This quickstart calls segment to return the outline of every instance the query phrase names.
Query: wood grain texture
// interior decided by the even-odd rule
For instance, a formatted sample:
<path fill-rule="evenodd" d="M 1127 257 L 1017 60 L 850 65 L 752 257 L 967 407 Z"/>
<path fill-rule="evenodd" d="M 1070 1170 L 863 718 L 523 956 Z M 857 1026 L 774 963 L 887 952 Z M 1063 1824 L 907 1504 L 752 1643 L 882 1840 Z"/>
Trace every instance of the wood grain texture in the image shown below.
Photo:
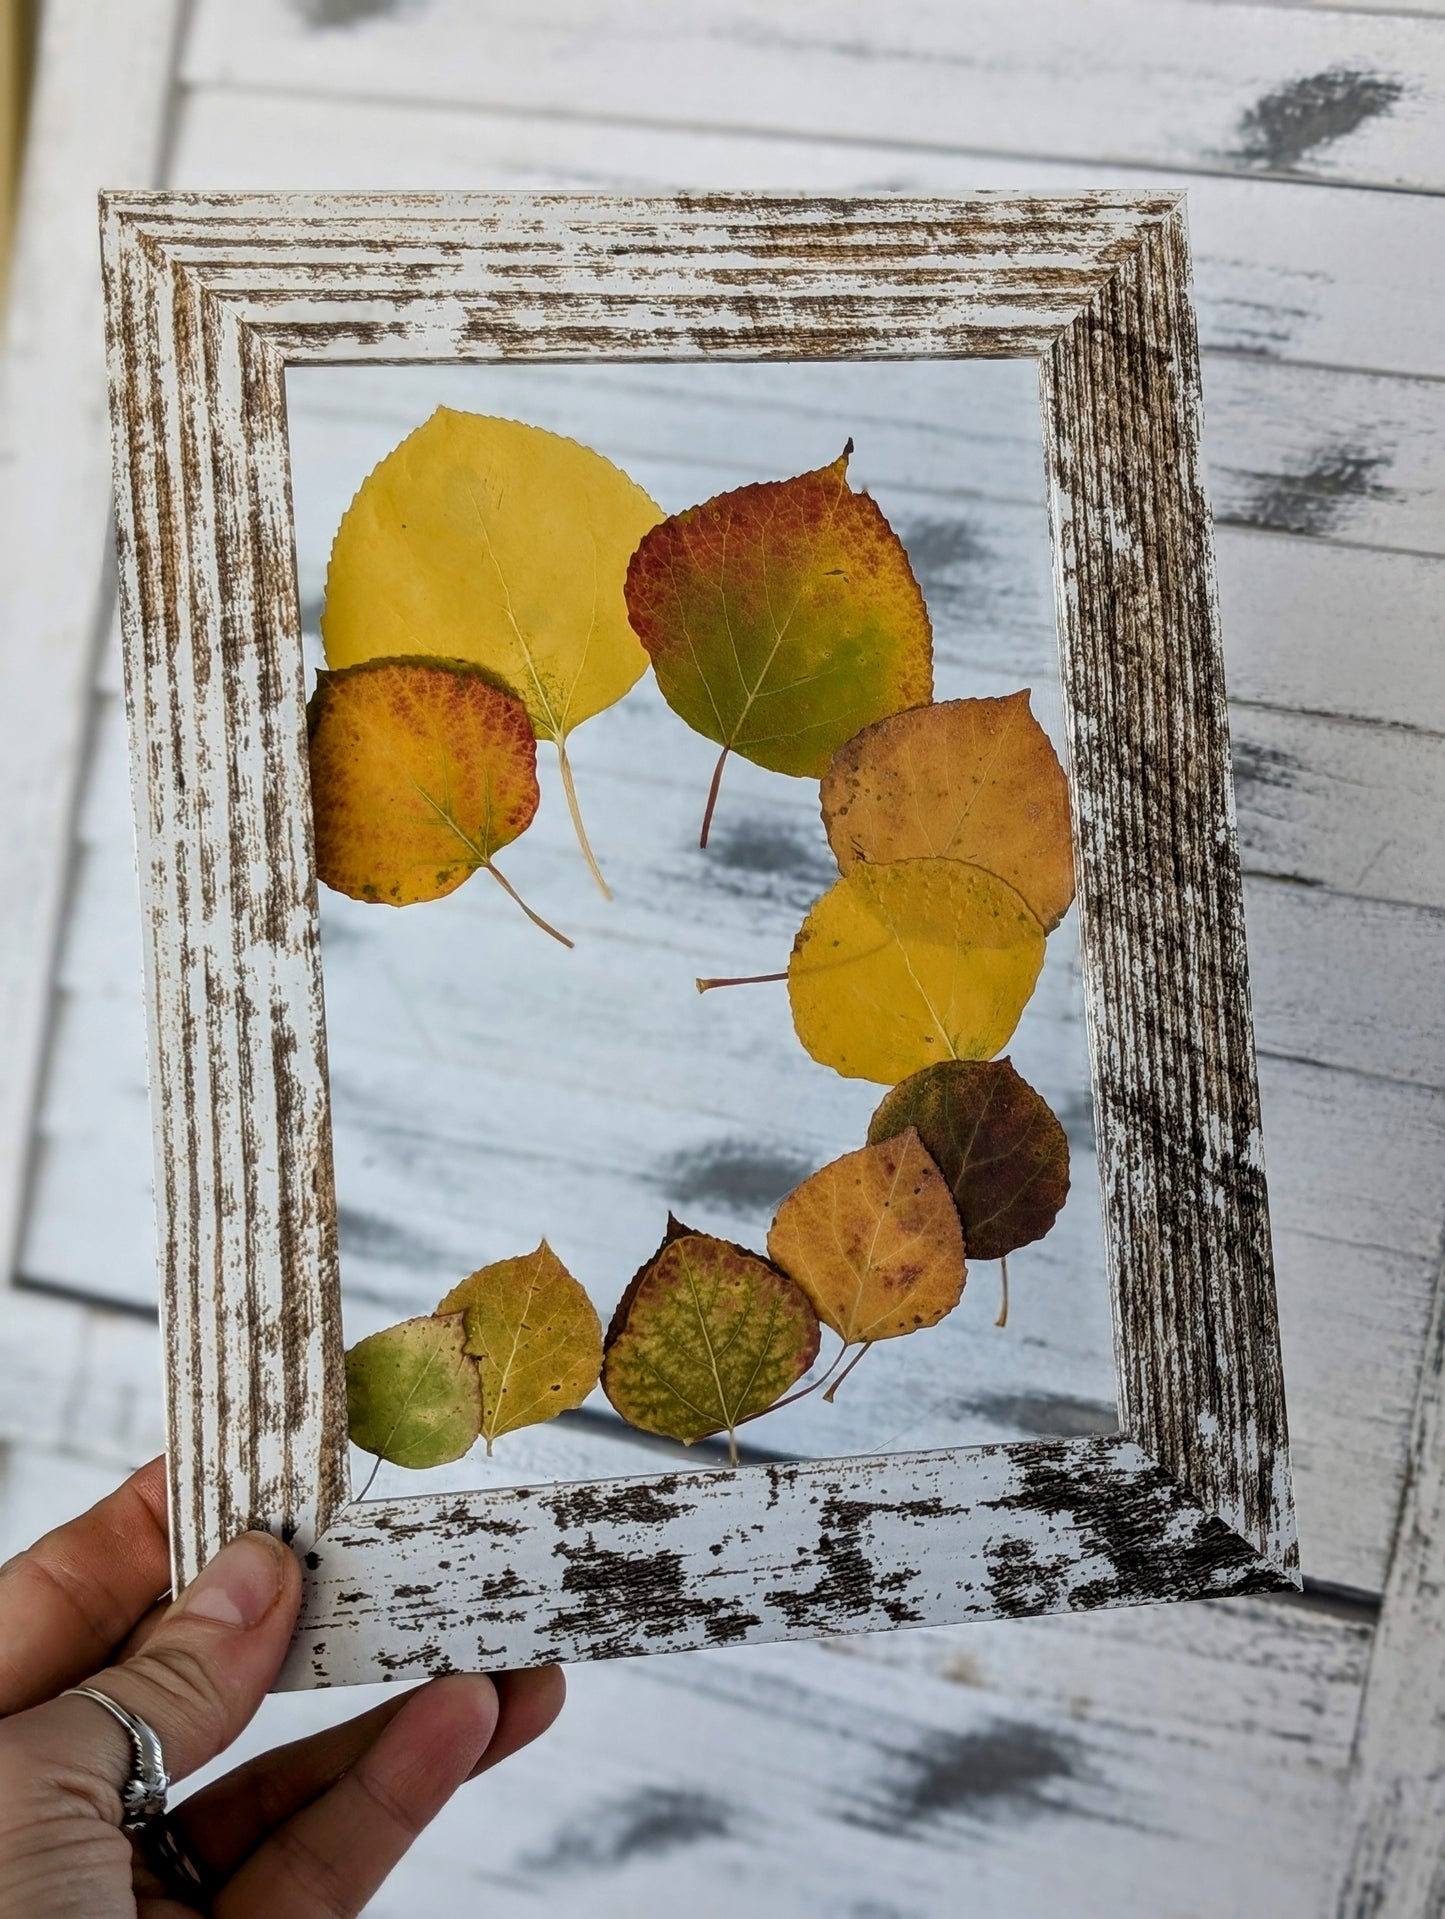
<path fill-rule="evenodd" d="M 1182 0 L 918 0 L 884 15 L 865 0 L 799 0 L 781 16 L 766 0 L 711 0 L 661 13 L 646 0 L 552 0 L 545 10 L 512 0 L 479 11 L 466 0 L 435 0 L 417 15 L 390 5 L 370 7 L 341 32 L 285 0 L 258 0 L 242 14 L 219 6 L 204 9 L 187 53 L 187 80 L 268 87 L 278 71 L 310 95 L 357 95 L 730 131 L 734 136 L 779 131 L 932 147 L 1076 157 L 1206 173 L 1236 173 L 1436 189 L 1445 183 L 1445 24 L 1425 17 L 1384 20 L 1344 10 L 1287 11 L 1238 3 L 1203 6 Z"/>
<path fill-rule="evenodd" d="M 1208 1542 L 1208 1590 L 1251 1588 L 1296 1576 L 1207 513 L 1199 480 L 1198 369 L 1178 200 L 1166 195 L 872 202 L 112 197 L 105 221 L 126 649 L 143 877 L 151 923 L 152 1056 L 159 1098 L 178 1569 L 185 1578 L 239 1522 L 261 1516 L 324 1557 L 343 1472 L 337 1388 L 338 1319 L 326 1077 L 305 802 L 298 605 L 291 565 L 282 370 L 289 361 L 457 358 L 926 358 L 977 353 L 1041 355 L 1125 1429 L 1163 1458 L 1143 1462 L 1190 1538 Z M 595 1615 L 553 1611 L 553 1650 L 626 1652 L 661 1630 L 671 1646 L 706 1636 L 686 1580 L 669 1596 L 640 1591 L 599 1644 Z M 1175 1581 L 1122 1563 L 1080 1588 L 1031 1587 L 1022 1609 L 1203 1591 L 1195 1547 L 1180 1548 Z M 1002 1539 L 1005 1558 L 968 1612 L 1020 1611 L 1007 1533 L 965 1500 L 950 1508 L 983 1564 Z M 328 1658 L 377 1665 L 406 1625 L 328 1625 Z M 1029 1479 L 1037 1449 L 1004 1455 L 1019 1505 L 1048 1515 L 1059 1491 Z M 1139 1462 L 1102 1475 L 1087 1524 L 1107 1525 Z M 868 1466 L 885 1506 L 907 1501 L 906 1462 Z M 761 1524 L 770 1504 L 759 1481 L 713 1482 Z M 946 1615 L 961 1596 L 923 1580 L 914 1619 Z M 780 1484 L 849 1485 L 846 1470 L 780 1467 Z M 816 1520 L 802 1509 L 768 1531 L 805 1549 Z M 1161 749 L 1180 752 L 1165 808 L 1155 798 Z M 895 1570 L 885 1550 L 861 1555 L 875 1587 Z M 505 1657 L 524 1657 L 525 1620 L 507 1621 Z M 779 1621 L 751 1616 L 737 1630 L 766 1637 Z M 958 1455 L 983 1485 L 989 1454 Z M 824 1592 L 804 1620 L 819 1630 L 829 1609 Z"/>
<path fill-rule="evenodd" d="M 992 1618 L 1184 1599 L 1278 1587 L 1279 1573 L 1238 1534 L 1193 1504 L 1175 1479 L 1130 1440 L 1104 1438 L 653 1477 L 356 1504 L 325 1532 L 305 1559 L 312 1578 L 281 1686 L 347 1684 L 439 1672 L 677 1650 L 914 1625 L 941 1619 Z M 404 1631 L 397 1631 L 397 1593 L 405 1592 Z"/>
<path fill-rule="evenodd" d="M 105 385 L 99 267 L 91 210 L 99 187 L 118 178 L 149 185 L 160 166 L 163 111 L 173 73 L 181 0 L 146 0 L 100 17 L 82 0 L 58 0 L 43 11 L 0 380 L 0 631 L 0 807 L 6 824 L 0 845 L 0 1150 L 0 1289 L 9 1284 L 30 1162 L 30 1136 L 45 1041 L 52 967 L 66 887 L 75 795 L 90 709 L 95 657 L 114 591 L 105 557 L 109 489 L 104 434 Z"/>
<path fill-rule="evenodd" d="M 173 182 L 206 190 L 286 189 L 301 177 L 316 189 L 507 189 L 648 192 L 699 190 L 944 194 L 992 190 L 1034 194 L 1139 186 L 1140 170 L 1111 163 L 1107 145 L 1083 160 L 1061 143 L 1060 94 L 1077 95 L 1092 73 L 1058 72 L 1030 130 L 1040 159 L 988 151 L 979 119 L 960 114 L 958 152 L 920 150 L 907 142 L 912 87 L 889 88 L 889 132 L 861 140 L 841 117 L 825 135 L 791 130 L 797 116 L 783 116 L 777 131 L 750 133 L 620 118 L 594 80 L 574 114 L 469 105 L 396 94 L 390 64 L 365 22 L 315 40 L 318 90 L 329 87 L 337 59 L 355 60 L 370 39 L 378 69 L 375 88 L 364 92 L 299 91 L 284 75 L 282 47 L 264 81 L 198 81 L 180 90 Z M 1246 354 L 1266 361 L 1438 377 L 1445 372 L 1445 340 L 1434 320 L 1445 291 L 1445 204 L 1438 196 L 1195 173 L 1187 184 L 1197 310 L 1212 412 L 1214 354 Z M 799 111 L 816 82 L 805 53 L 777 54 L 795 76 Z M 1032 8 L 1013 9 L 1021 35 Z M 404 20 L 409 35 L 425 23 L 415 12 Z"/>
<path fill-rule="evenodd" d="M 1381 1622 L 1372 1650 L 1352 1769 L 1346 1857 L 1336 1910 L 1338 1919 L 1408 1919 L 1445 1912 L 1445 1698 L 1440 1687 L 1442 1608 L 1445 1591 L 1445 1275 L 1441 1273 L 1427 1341 Z"/>

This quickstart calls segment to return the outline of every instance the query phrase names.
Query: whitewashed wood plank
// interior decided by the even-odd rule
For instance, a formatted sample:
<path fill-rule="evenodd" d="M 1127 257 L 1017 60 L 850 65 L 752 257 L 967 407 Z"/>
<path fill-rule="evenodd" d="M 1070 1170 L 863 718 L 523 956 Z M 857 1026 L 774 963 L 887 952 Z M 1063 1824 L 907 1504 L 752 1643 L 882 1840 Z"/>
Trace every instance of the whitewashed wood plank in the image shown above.
<path fill-rule="evenodd" d="M 1439 735 L 1384 728 L 1257 707 L 1241 707 L 1232 714 L 1233 751 L 1244 860 L 1250 872 L 1325 886 L 1344 894 L 1434 908 L 1445 906 L 1445 847 L 1435 829 L 1445 802 L 1445 741 Z"/>
<path fill-rule="evenodd" d="M 0 385 L 0 515 L 7 533 L 0 557 L 0 786 L 0 897 L 7 901 L 0 945 L 0 1033 L 5 1051 L 0 1080 L 0 1282 L 13 1258 L 28 1159 L 28 1136 L 44 1038 L 49 974 L 62 907 L 72 809 L 95 655 L 110 597 L 106 534 L 110 485 L 96 203 L 101 184 L 153 181 L 158 166 L 182 0 L 137 0 L 125 8 L 98 11 L 83 0 L 55 0 L 43 12 Z"/>
<path fill-rule="evenodd" d="M 1441 1600 L 1445 1590 L 1445 1277 L 1442 1273 L 1424 1357 L 1380 1627 L 1372 1652 L 1356 1749 L 1346 1836 L 1346 1861 L 1337 1909 L 1338 1919 L 1408 1919 L 1445 1910 L 1445 1701 L 1441 1685 Z"/>
<path fill-rule="evenodd" d="M 1224 526 L 1216 529 L 1216 549 L 1231 700 L 1445 733 L 1445 650 L 1438 642 L 1439 609 L 1445 590 L 1445 571 L 1438 560 L 1333 546 L 1326 540 L 1254 534 Z"/>
<path fill-rule="evenodd" d="M 0 1400 L 0 1442 L 47 1448 L 78 1458 L 131 1468 L 161 1451 L 163 1444 L 160 1349 L 155 1324 L 131 1314 L 14 1287 L 7 1290 L 0 1326 L 0 1374 L 6 1385 Z"/>
<path fill-rule="evenodd" d="M 506 0 L 479 13 L 464 0 L 434 0 L 424 11 L 384 4 L 329 25 L 324 10 L 261 0 L 241 14 L 213 0 L 199 14 L 184 68 L 189 81 L 288 87 L 311 93 L 358 94 L 752 132 L 859 138 L 1215 172 L 1260 172 L 1389 186 L 1445 187 L 1445 31 L 1435 19 L 1386 20 L 1342 12 L 1287 13 L 1248 5 L 1195 6 L 1187 0 L 976 0 L 964 10 L 941 0 L 912 0 L 881 15 L 864 0 L 797 0 L 781 10 L 760 0 L 705 0 L 686 9 L 661 11 L 644 0 L 549 0 L 543 5 Z"/>
<path fill-rule="evenodd" d="M 569 1674 L 570 1704 L 552 1735 L 451 1806 L 372 1905 L 379 1919 L 396 1919 L 443 1904 L 460 1881 L 504 1919 L 537 1919 L 579 1902 L 599 1919 L 688 1910 L 709 1919 L 810 1919 L 822 1912 L 864 1919 L 957 1919 L 961 1897 L 977 1919 L 1216 1919 L 1265 1911 L 1284 1919 L 1317 1919 L 1327 1895 L 1330 1851 L 1369 1632 L 1360 1626 L 1251 1602 L 1134 1612 L 1109 1621 L 1060 1619 L 783 1648 L 584 1667 Z M 324 1695 L 273 1698 L 245 1750 L 335 1718 L 341 1703 Z M 363 1690 L 345 1701 L 358 1709 L 381 1695 Z"/>
<path fill-rule="evenodd" d="M 297 94 L 278 70 L 265 88 L 192 85 L 181 94 L 171 180 L 180 185 L 236 190 L 290 187 L 300 178 L 316 188 L 534 188 L 631 191 L 790 189 L 817 192 L 964 192 L 984 188 L 1037 192 L 1133 185 L 1140 175 L 1102 162 L 1034 161 L 980 152 L 940 153 L 911 149 L 906 116 L 893 130 L 895 145 L 863 141 L 841 126 L 835 136 L 803 139 L 475 108 L 417 105 L 379 95 Z M 1445 207 L 1437 198 L 1198 174 L 1189 180 L 1189 215 L 1201 338 L 1204 348 L 1373 371 L 1445 376 L 1445 340 L 1436 321 L 1445 290 Z"/>
<path fill-rule="evenodd" d="M 1256 1031 L 1260 1049 L 1271 1054 L 1439 1088 L 1445 1085 L 1445 995 L 1439 983 L 1445 968 L 1445 913 L 1343 896 L 1318 888 L 1253 878 L 1245 886 Z"/>

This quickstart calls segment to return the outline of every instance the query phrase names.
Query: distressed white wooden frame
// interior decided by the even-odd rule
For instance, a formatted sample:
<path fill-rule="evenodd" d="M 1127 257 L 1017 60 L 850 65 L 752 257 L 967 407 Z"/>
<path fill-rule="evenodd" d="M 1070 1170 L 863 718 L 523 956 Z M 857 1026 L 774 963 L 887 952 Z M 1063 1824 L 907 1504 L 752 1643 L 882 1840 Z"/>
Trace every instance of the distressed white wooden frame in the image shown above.
<path fill-rule="evenodd" d="M 752 196 L 115 194 L 102 200 L 123 617 L 147 957 L 176 1577 L 183 1583 L 240 1527 L 267 1525 L 295 1544 L 308 1572 L 303 1616 L 282 1683 L 297 1686 L 1269 1589 L 1298 1582 L 1207 505 L 1199 472 L 1199 379 L 1182 193 L 1116 192 L 1039 198 L 809 200 Z M 1083 962 L 1116 1339 L 1120 1435 L 357 1503 L 349 1497 L 329 1111 L 284 393 L 287 366 L 352 362 L 948 358 L 1032 355 L 1039 364 L 1077 848 Z"/>

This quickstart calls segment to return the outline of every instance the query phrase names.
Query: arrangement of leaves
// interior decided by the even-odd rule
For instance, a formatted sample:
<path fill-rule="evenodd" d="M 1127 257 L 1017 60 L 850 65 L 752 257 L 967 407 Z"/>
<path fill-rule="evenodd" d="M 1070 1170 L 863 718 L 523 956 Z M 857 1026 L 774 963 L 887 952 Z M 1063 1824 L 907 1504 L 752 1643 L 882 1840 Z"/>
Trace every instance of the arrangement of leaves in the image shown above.
<path fill-rule="evenodd" d="M 702 816 L 705 848 L 728 755 L 819 784 L 822 819 L 840 876 L 807 913 L 782 973 L 798 1040 L 822 1066 L 888 1087 L 862 1146 L 808 1176 L 778 1207 L 762 1255 L 669 1219 L 663 1242 L 625 1288 L 605 1336 L 586 1292 L 547 1247 L 480 1268 L 448 1293 L 435 1311 L 362 1339 L 347 1355 L 349 1426 L 357 1446 L 402 1466 L 436 1465 L 581 1404 L 597 1385 L 629 1424 L 687 1443 L 724 1433 L 735 1463 L 739 1427 L 809 1392 L 830 1399 L 869 1346 L 933 1327 L 960 1303 L 969 1262 L 999 1260 L 1007 1316 L 1007 1254 L 1047 1234 L 1068 1194 L 1068 1143 L 1056 1116 L 1001 1053 L 1015 1030 L 1074 889 L 1068 782 L 1027 694 L 933 703 L 931 621 L 902 544 L 874 501 L 847 481 L 852 441 L 833 464 L 792 479 L 746 485 L 667 518 L 618 467 L 572 441 L 520 423 L 440 410 L 374 469 L 344 518 L 332 553 L 323 626 L 328 662 L 309 709 L 317 874 L 353 898 L 399 906 L 442 897 L 484 868 L 540 927 L 570 944 L 518 898 L 495 858 L 528 827 L 538 807 L 536 740 L 554 742 L 578 840 L 602 884 L 583 830 L 565 745 L 572 727 L 622 698 L 650 663 L 668 706 L 721 749 Z M 829 1367 L 812 1379 L 823 1326 L 840 1342 Z M 699 980 L 699 990 L 749 981 Z"/>
<path fill-rule="evenodd" d="M 663 517 L 654 502 L 611 461 L 571 440 L 528 424 L 441 408 L 388 455 L 364 482 L 336 534 L 327 576 L 322 633 L 328 664 L 335 668 L 381 659 L 463 660 L 489 673 L 523 705 L 536 737 L 554 742 L 578 841 L 600 888 L 607 890 L 584 829 L 567 752 L 567 738 L 578 725 L 621 700 L 649 663 L 629 620 L 622 591 L 628 563 L 643 534 Z"/>

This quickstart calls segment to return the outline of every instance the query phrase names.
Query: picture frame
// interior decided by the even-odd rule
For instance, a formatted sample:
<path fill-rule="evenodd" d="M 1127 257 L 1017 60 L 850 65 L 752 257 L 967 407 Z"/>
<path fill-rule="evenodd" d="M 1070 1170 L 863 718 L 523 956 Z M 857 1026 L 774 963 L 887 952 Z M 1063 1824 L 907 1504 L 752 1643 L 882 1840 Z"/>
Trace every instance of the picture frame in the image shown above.
<path fill-rule="evenodd" d="M 270 1527 L 302 1556 L 307 1594 L 282 1686 L 299 1687 L 1299 1586 L 1209 520 L 1199 463 L 1200 388 L 1183 193 L 1146 190 L 1026 197 L 816 199 L 742 193 L 625 199 L 563 194 L 105 194 L 102 217 L 122 614 L 146 957 L 176 1587 L 243 1527 Z M 1080 927 L 1118 1375 L 1119 1434 L 354 1503 L 348 1478 L 336 1223 L 285 394 L 287 366 L 364 363 L 1030 357 L 1038 363 L 1074 823 Z"/>

